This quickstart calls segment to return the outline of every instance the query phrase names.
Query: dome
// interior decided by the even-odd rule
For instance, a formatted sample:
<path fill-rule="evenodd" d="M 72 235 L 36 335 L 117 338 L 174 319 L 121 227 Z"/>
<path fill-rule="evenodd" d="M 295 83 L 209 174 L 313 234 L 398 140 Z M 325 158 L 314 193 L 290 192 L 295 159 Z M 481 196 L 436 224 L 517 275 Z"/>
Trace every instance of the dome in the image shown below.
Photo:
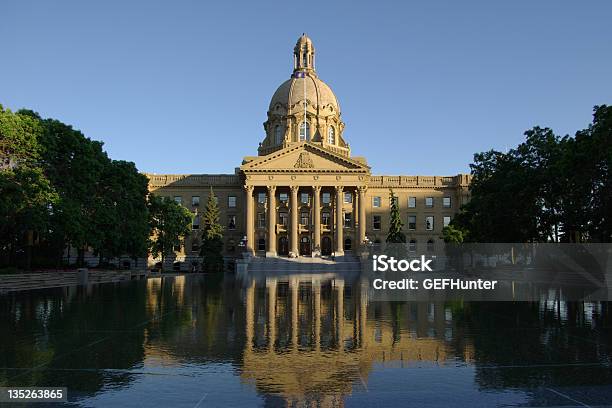
<path fill-rule="evenodd" d="M 293 72 L 290 78 L 281 84 L 274 93 L 270 102 L 267 115 L 267 121 L 263 124 L 266 132 L 266 137 L 258 149 L 259 155 L 265 155 L 295 143 L 314 143 L 342 155 L 350 157 L 350 149 L 343 137 L 344 124 L 341 119 L 340 107 L 337 98 L 329 86 L 318 78 L 315 68 L 315 49 L 312 41 L 304 33 L 298 40 L 294 48 L 293 57 Z"/>
<path fill-rule="evenodd" d="M 288 112 L 297 109 L 303 112 L 304 96 L 305 92 L 309 110 L 313 108 L 318 111 L 325 110 L 331 113 L 340 114 L 340 108 L 337 99 L 335 95 L 329 86 L 315 76 L 307 74 L 304 78 L 299 78 L 293 77 L 283 83 L 274 93 L 269 106 L 269 112 L 276 112 L 280 110 L 284 112 Z"/>

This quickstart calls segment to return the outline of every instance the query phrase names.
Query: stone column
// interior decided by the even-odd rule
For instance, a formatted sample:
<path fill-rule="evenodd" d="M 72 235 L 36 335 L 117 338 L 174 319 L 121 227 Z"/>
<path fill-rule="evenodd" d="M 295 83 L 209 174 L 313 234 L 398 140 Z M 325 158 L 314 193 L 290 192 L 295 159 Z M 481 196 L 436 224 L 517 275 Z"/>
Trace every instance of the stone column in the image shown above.
<path fill-rule="evenodd" d="M 289 288 L 291 292 L 291 343 L 295 351 L 298 347 L 298 332 L 299 326 L 298 319 L 299 313 L 298 309 L 299 305 L 299 280 L 296 278 L 290 278 L 289 284 Z"/>
<path fill-rule="evenodd" d="M 290 253 L 290 257 L 292 256 L 296 257 L 299 256 L 298 240 L 299 232 L 298 204 L 298 194 L 299 186 L 292 186 L 291 189 L 291 230 Z"/>
<path fill-rule="evenodd" d="M 274 349 L 274 345 L 276 338 L 276 302 L 277 284 L 276 280 L 267 280 L 266 285 L 268 293 L 268 313 L 267 317 L 268 333 L 268 351 L 273 353 Z"/>
<path fill-rule="evenodd" d="M 359 298 L 360 304 L 359 303 L 360 333 L 360 343 L 362 347 L 369 341 L 367 329 L 367 313 L 368 299 L 367 294 L 368 286 L 364 282 L 360 282 L 360 294 Z"/>
<path fill-rule="evenodd" d="M 335 256 L 339 257 L 344 255 L 343 244 L 344 244 L 343 239 L 343 186 L 336 186 L 336 245 Z"/>
<path fill-rule="evenodd" d="M 248 352 L 252 351 L 253 346 L 254 328 L 254 309 L 255 285 L 255 281 L 253 278 L 246 289 L 246 301 L 245 299 L 246 306 L 245 310 L 246 316 L 245 315 L 246 324 L 245 322 L 246 340 L 246 349 Z"/>
<path fill-rule="evenodd" d="M 358 243 L 357 243 L 360 247 L 364 244 L 366 236 L 366 224 L 367 226 L 366 217 L 366 186 L 362 186 L 358 188 L 359 195 L 358 193 L 359 199 L 359 218 L 358 222 L 359 224 Z"/>
<path fill-rule="evenodd" d="M 337 308 L 336 313 L 337 336 L 338 342 L 338 348 L 340 352 L 344 352 L 344 335 L 343 331 L 344 323 L 344 280 L 339 278 L 334 281 L 334 285 L 336 290 L 337 299 L 336 308 Z"/>
<path fill-rule="evenodd" d="M 314 235 L 313 252 L 313 256 L 321 256 L 321 217 L 320 200 L 321 186 L 313 186 L 313 209 Z"/>
<path fill-rule="evenodd" d="M 245 188 L 246 215 L 246 236 L 247 242 L 246 249 L 249 254 L 254 254 L 254 209 L 253 196 L 254 186 L 246 185 Z"/>
<path fill-rule="evenodd" d="M 265 257 L 277 257 L 276 229 L 276 221 L 277 217 L 276 210 L 276 186 L 268 186 L 268 250 Z"/>
<path fill-rule="evenodd" d="M 314 334 L 315 348 L 318 352 L 320 349 L 321 321 L 321 284 L 318 280 L 312 282 L 312 286 L 314 301 Z"/>

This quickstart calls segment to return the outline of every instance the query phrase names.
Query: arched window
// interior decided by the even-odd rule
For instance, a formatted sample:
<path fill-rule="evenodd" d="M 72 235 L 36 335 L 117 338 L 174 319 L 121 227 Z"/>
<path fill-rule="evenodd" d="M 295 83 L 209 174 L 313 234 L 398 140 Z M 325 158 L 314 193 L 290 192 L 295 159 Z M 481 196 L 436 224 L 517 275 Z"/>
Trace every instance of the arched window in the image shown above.
<path fill-rule="evenodd" d="M 344 250 L 351 250 L 352 244 L 352 242 L 350 238 L 346 238 L 344 242 Z"/>
<path fill-rule="evenodd" d="M 281 144 L 282 142 L 282 129 L 280 125 L 276 125 L 275 127 L 274 134 L 274 139 L 276 144 Z"/>
<path fill-rule="evenodd" d="M 416 251 L 416 247 L 417 243 L 415 239 L 411 239 L 409 242 L 409 244 L 408 248 L 410 252 L 414 252 Z"/>
<path fill-rule="evenodd" d="M 335 130 L 333 126 L 330 126 L 328 129 L 328 141 L 327 139 L 328 144 L 335 144 Z"/>
<path fill-rule="evenodd" d="M 308 122 L 302 122 L 300 126 L 300 131 L 299 140 L 302 141 L 306 141 L 310 140 L 310 127 Z"/>

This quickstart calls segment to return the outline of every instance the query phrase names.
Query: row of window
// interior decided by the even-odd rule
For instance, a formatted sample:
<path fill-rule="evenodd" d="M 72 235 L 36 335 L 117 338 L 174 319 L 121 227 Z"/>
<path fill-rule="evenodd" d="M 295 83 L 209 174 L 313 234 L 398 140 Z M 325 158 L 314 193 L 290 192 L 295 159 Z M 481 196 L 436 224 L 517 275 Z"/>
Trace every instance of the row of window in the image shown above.
<path fill-rule="evenodd" d="M 345 212 L 343 222 L 344 228 L 351 228 L 353 223 L 353 217 L 351 212 Z M 382 215 L 373 215 L 372 222 L 372 226 L 374 230 L 380 230 L 382 223 Z M 227 215 L 227 226 L 228 230 L 236 230 L 236 215 Z M 430 231 L 434 231 L 434 216 L 425 216 L 425 230 Z M 417 224 L 417 215 L 408 215 L 408 230 L 416 230 Z M 328 212 L 322 212 L 321 224 L 327 226 L 331 226 L 331 214 Z M 266 228 L 266 213 L 260 212 L 257 217 L 259 228 Z M 289 220 L 287 212 L 279 212 L 279 223 L 284 226 L 288 226 Z M 305 225 L 310 225 L 310 215 L 307 211 L 300 214 L 300 224 Z M 198 230 L 200 226 L 200 221 L 199 217 L 195 217 L 192 226 L 193 230 Z M 443 216 L 443 227 L 448 226 L 451 220 L 451 216 Z"/>
<path fill-rule="evenodd" d="M 261 212 L 257 214 L 257 222 L 258 228 L 267 228 L 266 219 L 266 213 Z M 289 226 L 289 216 L 287 212 L 278 212 L 279 220 L 279 224 L 283 226 Z M 328 212 L 323 212 L 321 215 L 321 225 L 328 227 L 331 225 L 331 214 Z M 301 212 L 300 215 L 300 224 L 306 226 L 310 225 L 310 212 Z M 352 213 L 346 212 L 344 215 L 344 228 L 352 228 Z"/>
<path fill-rule="evenodd" d="M 434 216 L 425 216 L 424 221 L 425 230 L 430 231 L 434 231 Z M 407 225 L 409 230 L 417 230 L 417 215 L 408 215 L 408 221 Z M 373 215 L 373 226 L 372 224 L 374 230 L 380 230 L 382 222 L 381 215 Z M 445 227 L 449 225 L 451 221 L 451 216 L 443 216 L 443 226 Z"/>
<path fill-rule="evenodd" d="M 227 204 L 228 208 L 236 208 L 237 200 L 236 196 L 227 196 Z M 321 200 L 323 204 L 331 204 L 331 193 L 325 192 L 321 194 Z M 374 208 L 378 208 L 382 207 L 382 199 L 380 196 L 372 197 L 372 205 Z M 452 204 L 451 197 L 442 197 L 442 208 L 451 208 Z M 350 204 L 353 202 L 353 193 L 346 191 L 344 194 L 344 204 Z M 307 205 L 310 201 L 310 193 L 300 193 L 300 202 Z M 261 204 L 265 204 L 267 195 L 264 191 L 257 194 L 257 202 Z M 434 197 L 425 197 L 424 204 L 426 208 L 433 208 L 434 204 Z M 191 207 L 200 207 L 200 196 L 191 196 Z M 279 193 L 279 201 L 286 204 L 289 200 L 289 193 Z M 416 197 L 408 197 L 408 208 L 416 208 Z M 183 204 L 183 197 L 179 196 L 175 196 L 174 199 L 178 204 Z"/>
<path fill-rule="evenodd" d="M 228 201 L 227 203 L 229 208 L 235 208 L 237 205 L 237 197 L 235 196 L 228 196 Z M 200 196 L 192 196 L 191 201 L 192 208 L 193 207 L 199 207 L 200 205 Z M 182 204 L 182 196 L 174 196 L 175 203 Z M 218 198 L 219 197 L 215 196 L 215 200 L 218 205 Z"/>
<path fill-rule="evenodd" d="M 309 122 L 301 122 L 300 125 L 299 137 L 299 141 L 309 141 L 311 138 L 311 127 Z M 276 125 L 274 132 L 274 138 L 276 144 L 281 144 L 283 140 L 283 129 L 281 125 Z M 327 144 L 335 144 L 336 142 L 335 128 L 333 126 L 329 126 L 327 132 Z"/>
<path fill-rule="evenodd" d="M 237 204 L 237 196 L 227 196 L 227 202 L 228 208 L 236 208 Z M 442 207 L 447 208 L 451 208 L 452 204 L 451 197 L 449 196 L 442 197 Z M 321 198 L 323 204 L 331 204 L 331 193 L 327 192 L 323 192 Z M 380 196 L 372 197 L 372 204 L 374 208 L 380 208 L 382 205 L 382 199 Z M 434 208 L 434 197 L 424 197 L 424 204 L 426 208 Z M 310 201 L 310 194 L 305 192 L 300 194 L 300 202 L 307 205 Z M 344 192 L 344 203 L 349 204 L 353 202 L 353 192 Z M 408 197 L 408 208 L 416 208 L 417 201 L 417 197 Z M 258 203 L 262 204 L 266 203 L 267 193 L 261 191 L 258 195 Z M 192 196 L 191 201 L 192 207 L 199 207 L 200 203 L 200 196 Z M 285 203 L 289 201 L 289 193 L 279 193 L 279 201 Z M 177 203 L 182 204 L 182 196 L 175 196 L 174 199 Z M 396 196 L 394 200 L 398 200 Z"/>
<path fill-rule="evenodd" d="M 226 225 L 228 230 L 235 230 L 236 228 L 236 215 L 228 215 L 227 218 L 227 223 Z M 200 218 L 199 216 L 195 216 L 193 220 L 192 227 L 193 230 L 199 230 L 200 226 Z"/>
<path fill-rule="evenodd" d="M 310 193 L 304 192 L 300 194 L 300 202 L 303 204 L 309 204 L 311 197 Z M 323 192 L 321 195 L 321 200 L 323 204 L 331 204 L 331 193 L 327 192 Z M 263 192 L 259 192 L 257 200 L 259 204 L 265 204 L 267 197 L 267 193 Z M 349 192 L 344 192 L 344 203 L 353 203 L 353 193 Z M 282 203 L 287 203 L 289 200 L 289 193 L 279 193 L 279 201 Z"/>
<path fill-rule="evenodd" d="M 442 207 L 447 208 L 451 208 L 452 204 L 451 197 L 449 196 L 444 196 L 442 199 Z M 434 208 L 434 197 L 424 197 L 424 206 L 428 208 Z M 378 208 L 382 207 L 382 200 L 380 196 L 376 196 L 372 198 L 372 203 L 373 207 Z M 416 208 L 417 204 L 417 197 L 412 197 L 408 197 L 408 208 Z M 398 197 L 394 197 L 395 202 L 397 203 Z"/>

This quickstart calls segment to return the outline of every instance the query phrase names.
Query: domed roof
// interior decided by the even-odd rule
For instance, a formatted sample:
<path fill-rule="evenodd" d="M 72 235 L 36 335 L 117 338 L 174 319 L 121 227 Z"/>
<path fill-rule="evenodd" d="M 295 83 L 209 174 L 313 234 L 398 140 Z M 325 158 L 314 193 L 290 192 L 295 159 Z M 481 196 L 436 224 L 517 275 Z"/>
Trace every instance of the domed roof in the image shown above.
<path fill-rule="evenodd" d="M 328 85 L 315 76 L 307 73 L 304 77 L 296 78 L 295 76 L 284 82 L 274 93 L 269 106 L 269 110 L 273 111 L 277 105 L 281 105 L 285 109 L 289 110 L 296 107 L 303 109 L 304 93 L 305 93 L 308 104 L 317 109 L 327 108 L 333 110 L 336 114 L 340 114 L 340 108 L 336 96 Z M 305 84 L 305 92 L 304 90 L 304 82 Z"/>
<path fill-rule="evenodd" d="M 314 52 L 314 48 L 312 40 L 304 33 L 303 33 L 298 40 L 294 49 L 295 53 L 299 53 L 301 50 L 309 48 L 310 49 Z"/>

